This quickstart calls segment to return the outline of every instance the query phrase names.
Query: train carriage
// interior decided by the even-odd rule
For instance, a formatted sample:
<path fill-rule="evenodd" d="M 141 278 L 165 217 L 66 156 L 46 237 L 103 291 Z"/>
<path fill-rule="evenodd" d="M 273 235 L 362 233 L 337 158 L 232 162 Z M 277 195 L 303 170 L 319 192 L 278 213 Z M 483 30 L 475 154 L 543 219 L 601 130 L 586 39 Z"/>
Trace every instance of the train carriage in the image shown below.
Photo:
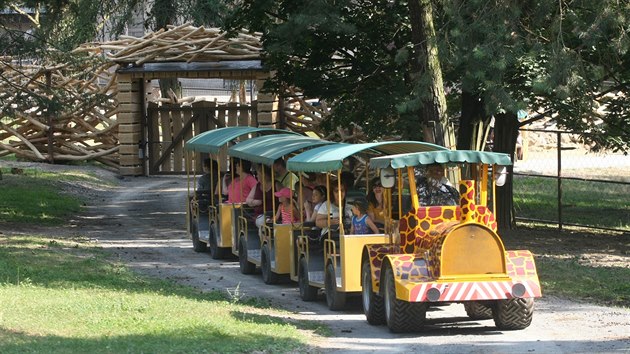
<path fill-rule="evenodd" d="M 238 210 L 242 205 L 233 203 L 227 203 L 222 200 L 221 171 L 225 169 L 225 155 L 228 144 L 233 142 L 237 139 L 246 139 L 260 135 L 281 134 L 291 134 L 297 137 L 302 135 L 285 130 L 269 128 L 261 128 L 245 126 L 221 128 L 205 132 L 190 139 L 186 142 L 185 148 L 187 152 L 188 196 L 187 215 L 186 222 L 188 235 L 192 240 L 194 250 L 198 252 L 205 252 L 209 246 L 212 258 L 217 259 L 222 259 L 237 251 L 233 242 L 233 234 L 237 233 L 237 224 Z M 196 174 L 194 161 L 200 161 L 202 156 L 212 156 L 218 163 L 218 169 L 210 171 L 211 185 L 218 184 L 218 192 L 215 197 L 215 191 L 203 192 L 196 191 Z"/>
<path fill-rule="evenodd" d="M 408 193 L 411 206 L 387 242 L 364 245 L 362 261 L 362 299 L 367 320 L 373 324 L 386 323 L 393 332 L 413 331 L 422 328 L 429 305 L 444 303 L 461 302 L 472 319 L 494 318 L 496 326 L 501 329 L 522 329 L 530 325 L 533 313 L 533 299 L 542 295 L 532 253 L 524 250 L 507 251 L 497 233 L 497 224 L 493 214 L 496 187 L 504 177 L 500 167 L 511 164 L 509 155 L 475 151 L 433 151 L 373 158 L 369 163 L 372 168 L 381 169 L 382 185 Z M 422 205 L 420 197 L 422 187 L 417 184 L 422 166 L 448 167 L 459 180 L 459 202 L 455 205 Z M 401 191 L 399 199 L 400 205 L 405 193 Z"/>
<path fill-rule="evenodd" d="M 238 253 L 241 272 L 248 274 L 253 272 L 258 265 L 261 269 L 264 282 L 268 284 L 277 283 L 280 278 L 290 273 L 291 243 L 291 238 L 294 228 L 300 228 L 299 223 L 285 224 L 276 223 L 275 213 L 278 205 L 274 201 L 273 205 L 263 205 L 263 211 L 271 213 L 271 221 L 263 224 L 260 232 L 251 217 L 242 211 L 246 208 L 240 208 L 241 212 L 238 218 L 238 227 L 231 244 L 238 245 Z M 243 159 L 267 166 L 272 167 L 275 161 L 300 151 L 324 145 L 333 144 L 333 142 L 311 137 L 280 134 L 254 138 L 232 146 L 227 152 L 231 157 Z M 276 179 L 274 170 L 270 168 L 272 181 Z M 275 182 L 270 189 L 275 192 Z M 264 181 L 265 177 L 258 180 Z"/>
<path fill-rule="evenodd" d="M 316 300 L 318 290 L 324 288 L 329 309 L 338 310 L 345 306 L 347 294 L 361 292 L 361 281 L 360 277 L 361 255 L 364 245 L 387 242 L 387 237 L 385 233 L 362 235 L 350 235 L 348 228 L 340 223 L 338 231 L 334 231 L 329 217 L 327 227 L 329 231 L 320 239 L 309 238 L 310 225 L 304 225 L 294 237 L 291 275 L 291 279 L 298 282 L 301 298 L 306 301 Z M 331 174 L 341 175 L 344 159 L 361 156 L 361 158 L 368 161 L 371 157 L 390 154 L 445 150 L 447 149 L 437 145 L 419 142 L 397 141 L 359 144 L 347 144 L 341 143 L 323 146 L 308 150 L 289 159 L 286 167 L 291 171 L 301 173 L 325 173 L 327 177 L 327 189 L 329 193 L 334 187 L 330 181 Z M 345 205 L 342 205 L 342 198 L 338 197 L 338 210 L 344 210 Z M 340 178 L 336 182 L 338 191 L 342 189 Z M 384 226 L 386 231 L 392 225 L 389 223 Z M 329 197 L 327 210 L 331 210 Z"/>

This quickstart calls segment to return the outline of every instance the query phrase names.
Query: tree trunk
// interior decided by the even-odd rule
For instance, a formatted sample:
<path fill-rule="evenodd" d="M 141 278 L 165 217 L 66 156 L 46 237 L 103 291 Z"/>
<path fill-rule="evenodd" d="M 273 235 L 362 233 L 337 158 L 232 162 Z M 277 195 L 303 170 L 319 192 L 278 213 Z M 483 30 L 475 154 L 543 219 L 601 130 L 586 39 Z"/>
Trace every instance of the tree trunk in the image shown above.
<path fill-rule="evenodd" d="M 495 116 L 494 135 L 494 151 L 506 153 L 510 155 L 513 162 L 514 160 L 514 154 L 518 132 L 519 124 L 516 114 L 512 113 L 506 113 Z M 508 173 L 506 182 L 503 187 L 497 187 L 497 209 L 494 214 L 497 218 L 499 231 L 503 231 L 513 228 L 514 224 L 513 195 L 513 166 L 508 166 Z"/>
<path fill-rule="evenodd" d="M 159 80 L 160 90 L 162 97 L 168 97 L 172 96 L 168 92 L 172 91 L 177 99 L 182 98 L 182 88 L 181 84 L 177 78 L 163 78 Z"/>
<path fill-rule="evenodd" d="M 433 21 L 432 5 L 430 0 L 410 0 L 408 4 L 412 28 L 412 39 L 415 49 L 415 53 L 417 60 L 413 61 L 414 79 L 418 82 L 422 82 L 421 78 L 425 76 L 430 84 L 428 92 L 420 94 L 421 107 L 418 113 L 420 121 L 424 127 L 424 140 L 429 142 L 448 147 L 454 147 L 454 135 L 448 122 L 446 102 L 441 68 L 438 53 L 437 41 Z"/>
<path fill-rule="evenodd" d="M 177 7 L 174 0 L 155 0 L 152 7 L 151 12 L 155 20 L 155 26 L 154 31 L 157 31 L 163 28 L 166 30 L 167 26 L 172 24 L 176 21 Z M 162 97 L 170 97 L 169 92 L 172 91 L 177 99 L 182 98 L 182 88 L 178 78 L 163 78 L 158 80 Z"/>
<path fill-rule="evenodd" d="M 480 150 L 481 148 L 474 139 L 480 133 L 478 129 L 479 122 L 487 123 L 488 119 L 483 118 L 484 112 L 482 100 L 478 96 L 467 91 L 463 91 L 461 97 L 461 114 L 459 122 L 459 128 L 457 138 L 457 150 L 466 150 L 470 149 L 475 150 Z M 483 124 L 484 128 L 487 124 Z"/>

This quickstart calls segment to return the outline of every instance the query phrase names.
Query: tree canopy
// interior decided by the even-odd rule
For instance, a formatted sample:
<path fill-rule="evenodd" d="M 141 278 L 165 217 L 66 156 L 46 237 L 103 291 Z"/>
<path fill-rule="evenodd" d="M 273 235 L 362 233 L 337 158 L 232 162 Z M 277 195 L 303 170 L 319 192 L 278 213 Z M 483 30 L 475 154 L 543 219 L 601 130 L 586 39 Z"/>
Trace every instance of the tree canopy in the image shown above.
<path fill-rule="evenodd" d="M 123 34 L 135 12 L 139 12 L 145 20 L 144 27 L 154 29 L 164 27 L 168 19 L 200 25 L 220 26 L 223 22 L 223 17 L 235 1 L 223 0 L 154 0 L 150 5 L 144 0 L 56 0 L 52 1 L 38 0 L 0 0 L 0 8 L 9 9 L 29 19 L 32 29 L 27 32 L 6 23 L 0 23 L 4 33 L 1 37 L 5 55 L 15 55 L 23 47 L 25 54 L 32 56 L 34 52 L 44 55 L 41 48 L 54 48 L 63 52 L 71 50 L 86 42 L 91 42 L 107 34 L 114 37 Z M 141 11 L 148 11 L 143 16 Z"/>
<path fill-rule="evenodd" d="M 224 0 L 156 0 L 148 10 L 145 26 L 155 28 L 171 21 L 190 21 L 198 25 L 223 25 L 225 14 L 232 10 L 226 25 L 229 30 L 244 28 L 262 32 L 266 54 L 265 65 L 276 74 L 269 86 L 279 92 L 283 86 L 299 86 L 307 96 L 326 100 L 333 109 L 324 129 L 359 123 L 370 137 L 377 138 L 385 131 L 407 138 L 424 140 L 423 129 L 428 123 L 422 112 L 433 86 L 443 76 L 449 110 L 437 114 L 459 118 L 459 148 L 475 146 L 471 139 L 479 122 L 487 123 L 490 118 L 515 120 L 517 110 L 525 109 L 533 113 L 527 121 L 513 123 L 517 127 L 544 116 L 552 116 L 560 127 L 585 132 L 584 139 L 596 150 L 601 148 L 628 151 L 630 142 L 628 83 L 630 79 L 629 28 L 630 4 L 628 0 L 519 1 L 367 0 L 244 0 L 239 2 Z M 122 33 L 134 10 L 146 2 L 139 0 L 57 0 L 53 1 L 31 0 L 14 1 L 0 0 L 0 6 L 23 14 L 34 26 L 28 33 L 7 26 L 0 37 L 4 55 L 59 55 L 106 32 L 114 35 Z M 443 73 L 434 75 L 418 66 L 430 53 L 423 49 L 433 40 L 438 51 L 436 57 Z M 430 5 L 435 37 L 429 38 L 418 25 L 422 20 L 418 14 Z"/>
<path fill-rule="evenodd" d="M 460 135 L 470 136 L 477 120 L 502 119 L 516 119 L 516 112 L 523 109 L 533 113 L 531 120 L 553 115 L 559 126 L 585 132 L 584 139 L 595 147 L 626 151 L 630 140 L 628 106 L 629 45 L 628 30 L 629 1 L 567 1 L 538 0 L 533 2 L 472 0 L 468 1 L 434 1 L 434 17 L 440 61 L 452 117 L 463 116 L 473 109 L 475 118 L 461 123 Z M 300 86 L 306 95 L 329 100 L 334 109 L 328 127 L 358 122 L 370 136 L 377 137 L 385 130 L 397 133 L 405 137 L 418 138 L 421 123 L 414 112 L 422 108 L 421 99 L 434 83 L 428 75 L 413 75 L 414 60 L 423 52 L 416 50 L 419 40 L 413 37 L 413 20 L 407 1 L 351 0 L 334 1 L 246 0 L 228 22 L 229 28 L 246 27 L 263 33 L 263 43 L 267 56 L 265 64 L 277 73 L 271 87 L 279 90 L 282 85 Z"/>

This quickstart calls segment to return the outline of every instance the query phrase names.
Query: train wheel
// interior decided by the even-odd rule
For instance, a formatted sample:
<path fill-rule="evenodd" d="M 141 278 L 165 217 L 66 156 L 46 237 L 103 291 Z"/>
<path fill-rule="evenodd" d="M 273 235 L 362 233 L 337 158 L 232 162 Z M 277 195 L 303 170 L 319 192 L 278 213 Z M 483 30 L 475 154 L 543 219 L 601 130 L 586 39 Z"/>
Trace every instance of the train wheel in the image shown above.
<path fill-rule="evenodd" d="M 382 285 L 384 288 L 384 298 L 385 316 L 386 322 L 390 330 L 395 333 L 406 332 L 411 332 L 420 330 L 423 326 L 426 318 L 427 305 L 424 303 L 413 303 L 400 300 L 396 298 L 395 281 L 392 268 L 389 265 L 384 268 L 384 279 Z"/>
<path fill-rule="evenodd" d="M 308 266 L 306 258 L 302 257 L 299 262 L 298 275 L 298 282 L 301 300 L 308 302 L 317 300 L 318 292 L 318 288 L 314 287 L 309 284 L 308 273 Z"/>
<path fill-rule="evenodd" d="M 222 259 L 226 257 L 226 252 L 223 248 L 219 247 L 218 246 L 217 234 L 215 231 L 215 224 L 210 225 L 209 236 L 209 242 L 211 257 L 213 259 Z"/>
<path fill-rule="evenodd" d="M 194 219 L 192 220 L 191 221 L 191 231 L 192 235 L 191 236 L 192 240 L 193 248 L 195 252 L 207 252 L 207 244 L 199 239 L 199 237 L 198 222 Z"/>
<path fill-rule="evenodd" d="M 479 302 L 464 302 L 464 307 L 469 318 L 473 320 L 478 320 L 493 319 L 492 306 Z"/>
<path fill-rule="evenodd" d="M 242 274 L 254 274 L 256 267 L 256 265 L 248 261 L 247 249 L 244 236 L 241 236 L 239 240 L 239 247 L 238 245 L 239 253 L 238 255 L 239 259 L 239 264 L 240 270 Z"/>
<path fill-rule="evenodd" d="M 334 311 L 343 309 L 345 307 L 346 299 L 346 294 L 342 292 L 337 291 L 336 286 L 336 280 L 334 268 L 331 262 L 326 266 L 325 279 L 325 289 L 327 304 L 330 310 Z"/>
<path fill-rule="evenodd" d="M 266 244 L 262 247 L 261 254 L 261 269 L 263 281 L 267 284 L 277 284 L 279 281 L 279 275 L 273 272 L 271 268 L 271 253 L 268 244 Z"/>
<path fill-rule="evenodd" d="M 502 300 L 498 300 L 494 308 L 493 313 L 494 320 L 496 327 L 502 330 L 518 330 L 526 328 L 531 324 L 534 308 L 534 300 L 531 298 L 523 299 L 525 298 L 513 298 L 515 299 Z"/>
<path fill-rule="evenodd" d="M 374 325 L 379 325 L 385 323 L 384 301 L 381 296 L 373 291 L 372 282 L 372 277 L 369 260 L 365 260 L 362 265 L 362 300 L 364 312 L 368 323 Z"/>

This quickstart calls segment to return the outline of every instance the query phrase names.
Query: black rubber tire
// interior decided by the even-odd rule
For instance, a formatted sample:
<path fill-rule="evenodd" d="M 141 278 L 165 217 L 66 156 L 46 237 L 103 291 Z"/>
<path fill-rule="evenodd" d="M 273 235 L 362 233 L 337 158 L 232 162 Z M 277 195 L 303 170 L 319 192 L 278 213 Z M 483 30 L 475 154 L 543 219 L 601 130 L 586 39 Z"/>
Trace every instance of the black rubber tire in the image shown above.
<path fill-rule="evenodd" d="M 253 274 L 256 269 L 256 265 L 248 261 L 247 256 L 247 250 L 245 238 L 242 234 L 239 239 L 239 244 L 238 246 L 239 252 L 238 256 L 239 260 L 239 264 L 240 270 L 242 274 Z"/>
<path fill-rule="evenodd" d="M 383 287 L 384 298 L 385 316 L 386 322 L 391 332 L 397 333 L 408 332 L 413 332 L 421 330 L 424 324 L 428 307 L 426 303 L 413 303 L 400 300 L 396 298 L 395 281 L 392 268 L 387 263 L 383 270 L 383 279 L 381 283 Z"/>
<path fill-rule="evenodd" d="M 300 294 L 301 299 L 306 302 L 309 302 L 317 300 L 318 294 L 318 288 L 314 287 L 309 284 L 308 275 L 308 266 L 305 256 L 300 259 L 298 270 L 298 282 Z"/>
<path fill-rule="evenodd" d="M 484 320 L 493 318 L 493 306 L 488 304 L 475 301 L 469 302 L 464 302 L 464 307 L 469 318 L 473 320 Z"/>
<path fill-rule="evenodd" d="M 336 286 L 336 280 L 334 268 L 331 262 L 326 266 L 325 277 L 325 289 L 327 304 L 330 310 L 336 311 L 341 310 L 345 307 L 346 303 L 346 293 L 341 292 L 337 291 Z"/>
<path fill-rule="evenodd" d="M 268 244 L 264 244 L 261 250 L 261 270 L 263 281 L 267 284 L 276 284 L 280 281 L 280 276 L 276 273 L 271 270 L 271 255 L 270 250 Z"/>
<path fill-rule="evenodd" d="M 217 236 L 214 230 L 214 224 L 210 226 L 209 235 L 209 245 L 211 256 L 212 259 L 216 259 L 217 260 L 226 258 L 229 249 L 218 247 L 218 243 Z"/>
<path fill-rule="evenodd" d="M 200 253 L 207 252 L 208 250 L 207 244 L 199 239 L 199 236 L 197 219 L 192 219 L 191 222 L 191 234 L 193 249 L 196 252 Z"/>
<path fill-rule="evenodd" d="M 380 325 L 386 323 L 383 297 L 373 291 L 372 282 L 372 277 L 370 264 L 368 260 L 365 260 L 362 265 L 361 273 L 362 285 L 362 301 L 364 313 L 369 324 L 374 325 Z"/>
<path fill-rule="evenodd" d="M 531 324 L 534 310 L 534 302 L 533 298 L 513 298 L 515 299 L 502 300 L 498 300 L 493 310 L 494 321 L 497 328 L 501 330 L 518 330 L 526 328 Z"/>

